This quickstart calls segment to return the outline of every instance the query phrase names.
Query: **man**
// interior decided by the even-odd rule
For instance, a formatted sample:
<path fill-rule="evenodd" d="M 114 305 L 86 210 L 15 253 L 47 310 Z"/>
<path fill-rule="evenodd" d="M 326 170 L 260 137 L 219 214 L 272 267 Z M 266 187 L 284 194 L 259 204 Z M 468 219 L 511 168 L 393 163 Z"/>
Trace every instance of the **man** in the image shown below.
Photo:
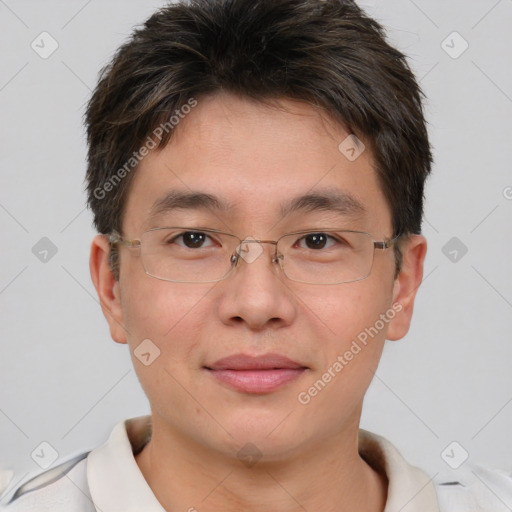
<path fill-rule="evenodd" d="M 457 486 L 436 490 L 425 473 L 409 465 L 386 439 L 358 429 L 363 399 L 379 361 L 385 339 L 398 340 L 408 332 L 417 288 L 421 284 L 426 245 L 421 226 L 424 181 L 430 172 L 431 156 L 418 86 L 403 55 L 386 43 L 381 27 L 349 0 L 261 0 L 195 0 L 166 7 L 150 18 L 117 53 L 102 75 L 87 109 L 89 202 L 99 234 L 92 242 L 90 263 L 91 275 L 114 341 L 128 344 L 138 377 L 151 405 L 151 417 L 132 419 L 117 425 L 105 445 L 53 469 L 20 486 L 5 509 L 11 511 L 238 511 L 433 511 L 448 510 Z"/>

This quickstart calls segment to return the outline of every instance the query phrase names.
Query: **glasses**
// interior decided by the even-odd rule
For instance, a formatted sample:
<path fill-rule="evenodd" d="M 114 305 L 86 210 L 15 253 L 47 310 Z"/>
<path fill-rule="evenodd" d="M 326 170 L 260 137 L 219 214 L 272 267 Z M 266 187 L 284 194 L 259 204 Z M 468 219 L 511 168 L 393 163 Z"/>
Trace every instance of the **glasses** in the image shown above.
<path fill-rule="evenodd" d="M 109 235 L 109 242 L 113 245 L 120 243 L 130 248 L 139 248 L 142 263 L 145 273 L 152 277 L 166 281 L 184 283 L 208 283 L 220 281 L 229 276 L 242 259 L 247 263 L 255 261 L 264 251 L 262 244 L 270 244 L 275 247 L 271 262 L 277 263 L 287 278 L 293 281 L 311 284 L 341 284 L 363 280 L 369 276 L 373 264 L 375 249 L 384 250 L 390 248 L 400 236 L 384 241 L 374 241 L 371 235 L 365 232 L 339 229 L 320 229 L 288 233 L 275 240 L 257 240 L 250 237 L 242 240 L 235 235 L 212 229 L 181 227 L 160 227 L 145 231 L 139 239 L 126 240 L 117 231 Z"/>

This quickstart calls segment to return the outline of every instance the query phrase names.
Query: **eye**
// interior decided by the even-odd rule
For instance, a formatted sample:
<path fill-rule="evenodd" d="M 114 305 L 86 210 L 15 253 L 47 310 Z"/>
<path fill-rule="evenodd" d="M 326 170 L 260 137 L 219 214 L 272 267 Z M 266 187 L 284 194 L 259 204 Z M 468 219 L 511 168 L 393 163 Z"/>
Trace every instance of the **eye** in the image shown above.
<path fill-rule="evenodd" d="M 212 240 L 207 234 L 203 232 L 191 231 L 187 231 L 173 237 L 165 243 L 169 244 L 174 243 L 183 247 L 194 249 L 209 247 L 212 245 Z"/>
<path fill-rule="evenodd" d="M 298 240 L 299 247 L 304 248 L 316 250 L 333 247 L 331 246 L 338 241 L 333 238 L 325 233 L 319 232 L 317 233 L 310 233 Z"/>

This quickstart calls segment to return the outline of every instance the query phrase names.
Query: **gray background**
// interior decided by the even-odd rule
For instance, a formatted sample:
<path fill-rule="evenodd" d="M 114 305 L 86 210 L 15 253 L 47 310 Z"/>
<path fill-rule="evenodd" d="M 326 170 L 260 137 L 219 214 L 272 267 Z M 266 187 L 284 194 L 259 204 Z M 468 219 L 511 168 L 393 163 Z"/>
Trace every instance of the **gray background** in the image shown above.
<path fill-rule="evenodd" d="M 419 291 L 413 326 L 406 339 L 387 344 L 381 366 L 366 398 L 362 426 L 391 439 L 411 462 L 422 467 L 432 476 L 449 468 L 440 453 L 453 441 L 458 441 L 448 449 L 452 464 L 462 461 L 466 450 L 470 457 L 458 472 L 471 463 L 512 470 L 512 371 L 512 290 L 511 255 L 512 179 L 511 166 L 512 68 L 510 64 L 512 0 L 383 0 L 360 2 L 389 29 L 389 38 L 407 54 L 428 98 L 427 109 L 436 161 L 433 175 L 428 184 L 424 233 L 429 241 L 425 281 Z M 0 467 L 16 470 L 14 482 L 41 469 L 30 455 L 46 440 L 62 459 L 100 444 L 120 419 L 147 413 L 149 409 L 132 368 L 126 347 L 112 342 L 89 276 L 88 261 L 90 241 L 94 235 L 83 189 L 86 150 L 81 122 L 84 107 L 100 69 L 129 32 L 164 2 L 154 1 L 54 1 L 0 0 L 0 145 L 0 227 L 2 235 L 0 293 L 1 356 L 0 361 Z M 45 60 L 31 48 L 32 41 L 42 46 L 40 33 L 45 30 L 58 42 L 58 49 Z M 43 236 L 49 238 L 58 251 L 42 260 Z M 44 40 L 45 51 L 52 47 L 50 39 Z"/>

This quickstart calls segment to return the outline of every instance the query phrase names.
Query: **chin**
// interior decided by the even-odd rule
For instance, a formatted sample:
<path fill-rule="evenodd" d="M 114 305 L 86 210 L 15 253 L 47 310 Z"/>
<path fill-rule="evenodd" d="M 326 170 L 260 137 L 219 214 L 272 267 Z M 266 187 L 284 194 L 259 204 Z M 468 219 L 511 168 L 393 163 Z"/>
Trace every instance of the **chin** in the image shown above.
<path fill-rule="evenodd" d="M 219 421 L 228 433 L 223 437 L 226 442 L 224 448 L 231 454 L 235 453 L 238 459 L 246 452 L 250 455 L 252 449 L 257 455 L 264 456 L 264 460 L 280 460 L 303 444 L 305 432 L 304 426 L 302 422 L 297 423 L 297 416 L 293 414 L 291 407 L 287 409 L 282 407 L 275 410 L 264 410 L 256 408 L 245 408 L 238 410 L 224 419 Z"/>

